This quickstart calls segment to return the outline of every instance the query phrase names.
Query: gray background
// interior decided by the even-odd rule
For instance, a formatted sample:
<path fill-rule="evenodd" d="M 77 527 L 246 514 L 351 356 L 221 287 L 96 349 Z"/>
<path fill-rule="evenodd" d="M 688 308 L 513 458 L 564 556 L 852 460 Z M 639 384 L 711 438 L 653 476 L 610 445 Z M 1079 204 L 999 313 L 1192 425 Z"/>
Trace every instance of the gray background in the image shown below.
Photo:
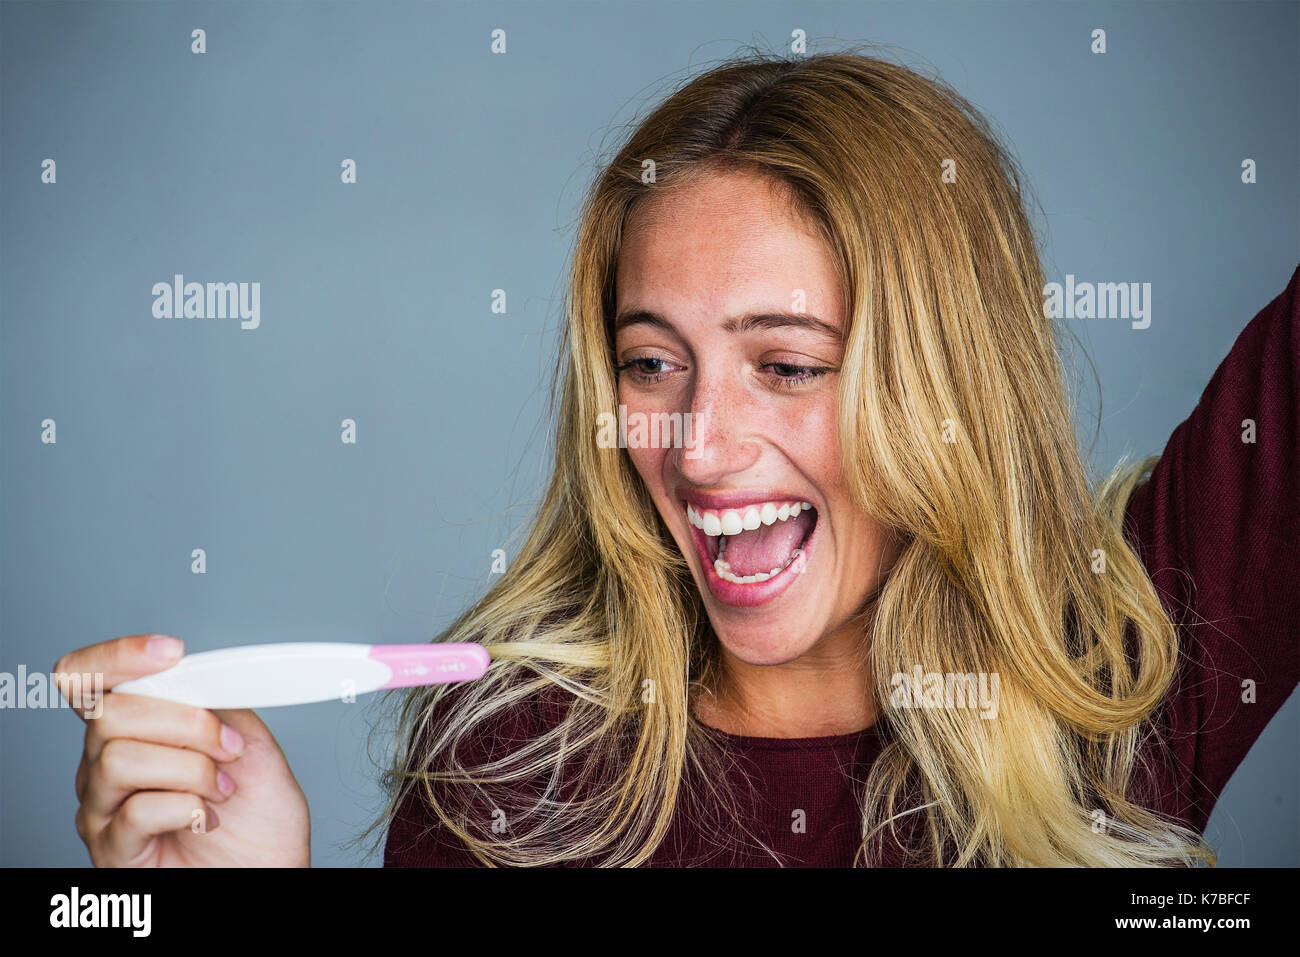
<path fill-rule="evenodd" d="M 1297 4 L 828 4 L 692 3 L 314 4 L 4 4 L 0 9 L 1 252 L 0 671 L 48 670 L 61 652 L 121 634 L 157 631 L 185 637 L 190 651 L 272 640 L 427 641 L 488 585 L 492 549 L 510 549 L 547 469 L 546 401 L 566 265 L 582 191 L 627 124 L 692 72 L 749 44 L 785 50 L 792 28 L 805 29 L 813 53 L 867 40 L 896 46 L 908 64 L 936 70 L 990 117 L 1019 155 L 1042 203 L 1049 279 L 1152 282 L 1153 322 L 1145 331 L 1118 320 L 1073 320 L 1101 382 L 1073 352 L 1081 445 L 1097 467 L 1162 449 L 1247 321 L 1284 287 L 1299 258 Z M 0 712 L 0 864 L 78 866 L 89 859 L 75 832 L 73 780 L 84 727 L 68 710 Z M 315 864 L 378 863 L 342 846 L 380 806 L 366 742 L 375 696 L 353 706 L 335 703 L 262 711 L 311 801 Z M 1207 830 L 1225 865 L 1296 865 L 1298 700 L 1291 698 L 1227 788 Z M 153 319 L 151 286 L 179 271 L 189 280 L 262 282 L 261 328 L 244 332 L 236 322 Z M 1259 184 L 1239 183 L 1241 158 L 1258 161 Z M 358 185 L 339 183 L 342 158 L 359 162 Z M 489 32 L 507 29 L 508 54 L 489 54 Z M 1092 28 L 1106 28 L 1109 53 L 1089 52 Z M 45 417 L 58 420 L 58 445 L 38 441 Z M 358 421 L 358 444 L 339 442 L 341 419 Z M 193 547 L 207 549 L 207 575 L 190 574 Z M 57 159 L 58 185 L 39 182 L 44 158 Z M 207 54 L 190 53 L 192 28 L 207 29 Z M 508 315 L 489 311 L 494 288 L 508 291 Z"/>

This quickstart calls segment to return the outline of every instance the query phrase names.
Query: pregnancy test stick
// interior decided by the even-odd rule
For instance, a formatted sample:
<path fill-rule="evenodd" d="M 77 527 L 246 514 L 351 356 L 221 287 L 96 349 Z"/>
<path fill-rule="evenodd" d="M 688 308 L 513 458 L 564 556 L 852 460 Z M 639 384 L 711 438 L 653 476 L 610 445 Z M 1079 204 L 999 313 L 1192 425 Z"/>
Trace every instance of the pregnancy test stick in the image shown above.
<path fill-rule="evenodd" d="M 386 689 L 469 681 L 483 676 L 491 659 L 482 645 L 453 643 L 372 645 L 354 643 L 298 642 L 242 646 L 187 655 L 171 669 L 116 685 L 111 692 L 145 695 L 203 708 L 262 708 L 324 701 Z"/>

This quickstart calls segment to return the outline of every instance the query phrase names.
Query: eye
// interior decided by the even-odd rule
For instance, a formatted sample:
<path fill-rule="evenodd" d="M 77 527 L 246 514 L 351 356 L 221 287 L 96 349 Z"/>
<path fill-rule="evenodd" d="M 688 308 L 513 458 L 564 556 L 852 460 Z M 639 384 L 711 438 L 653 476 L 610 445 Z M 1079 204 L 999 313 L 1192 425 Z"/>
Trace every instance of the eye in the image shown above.
<path fill-rule="evenodd" d="M 626 374 L 632 381 L 644 384 L 660 382 L 681 368 L 662 358 L 650 356 L 631 357 L 614 368 L 620 379 Z M 821 366 L 804 366 L 791 363 L 766 363 L 758 368 L 770 371 L 767 377 L 772 384 L 782 389 L 797 389 L 833 371 L 833 367 Z"/>
<path fill-rule="evenodd" d="M 768 363 L 760 368 L 770 369 L 774 372 L 773 381 L 780 387 L 790 389 L 796 389 L 832 371 L 831 367 L 811 366 L 802 366 L 789 363 Z"/>
<path fill-rule="evenodd" d="M 629 359 L 615 368 L 616 373 L 621 377 L 625 373 L 629 373 L 632 379 L 639 382 L 648 383 L 660 381 L 671 373 L 663 367 L 671 365 L 665 360 L 660 358 L 645 356 L 647 357 L 636 357 Z"/>

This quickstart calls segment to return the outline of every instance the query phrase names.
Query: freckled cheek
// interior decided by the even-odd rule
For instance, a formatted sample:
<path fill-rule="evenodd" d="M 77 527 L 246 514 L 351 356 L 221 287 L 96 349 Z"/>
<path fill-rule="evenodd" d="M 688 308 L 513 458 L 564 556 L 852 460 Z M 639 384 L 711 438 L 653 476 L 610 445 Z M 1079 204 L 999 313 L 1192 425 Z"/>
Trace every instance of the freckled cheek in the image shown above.
<path fill-rule="evenodd" d="M 628 447 L 624 451 L 635 469 L 651 491 L 657 495 L 657 491 L 663 484 L 662 470 L 664 457 L 668 450 L 660 448 L 636 448 Z M 650 416 L 658 412 L 671 411 L 660 401 L 654 401 L 620 383 L 617 389 L 617 400 L 629 422 L 635 422 L 637 416 Z"/>
<path fill-rule="evenodd" d="M 825 509 L 819 520 L 824 545 L 832 545 L 837 573 L 852 581 L 860 580 L 864 570 L 858 559 L 857 551 L 864 542 L 857 535 L 865 530 L 844 482 L 836 424 L 836 412 L 833 401 L 808 407 L 795 429 L 788 433 L 788 448 L 793 459 L 793 464 L 806 479 L 811 482 L 824 501 Z"/>
<path fill-rule="evenodd" d="M 676 507 L 667 494 L 667 485 L 664 473 L 666 466 L 665 459 L 669 450 L 651 448 L 635 449 L 629 448 L 625 450 L 633 466 L 648 489 L 657 509 L 685 554 L 691 546 L 689 538 L 683 538 L 684 533 L 676 526 L 673 517 L 676 513 Z"/>
<path fill-rule="evenodd" d="M 662 471 L 665 457 L 669 450 L 662 448 L 629 448 L 625 450 L 634 467 L 651 490 L 656 491 L 662 486 L 664 481 Z"/>
<path fill-rule="evenodd" d="M 822 494 L 828 497 L 833 505 L 843 485 L 834 406 L 811 406 L 787 417 L 782 426 L 784 440 L 782 444 L 794 458 L 794 464 L 802 474 L 815 483 Z"/>

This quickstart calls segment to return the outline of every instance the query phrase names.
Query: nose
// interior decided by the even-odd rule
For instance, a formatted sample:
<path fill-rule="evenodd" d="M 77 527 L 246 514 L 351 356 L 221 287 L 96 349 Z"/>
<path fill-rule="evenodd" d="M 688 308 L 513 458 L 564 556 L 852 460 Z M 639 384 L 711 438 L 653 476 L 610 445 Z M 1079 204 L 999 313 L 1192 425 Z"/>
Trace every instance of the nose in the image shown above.
<path fill-rule="evenodd" d="M 689 395 L 690 432 L 689 440 L 673 450 L 675 467 L 685 480 L 694 485 L 705 487 L 724 485 L 729 475 L 742 473 L 758 460 L 761 449 L 755 434 L 756 410 L 751 407 L 740 384 L 730 381 L 723 375 L 699 371 Z"/>

